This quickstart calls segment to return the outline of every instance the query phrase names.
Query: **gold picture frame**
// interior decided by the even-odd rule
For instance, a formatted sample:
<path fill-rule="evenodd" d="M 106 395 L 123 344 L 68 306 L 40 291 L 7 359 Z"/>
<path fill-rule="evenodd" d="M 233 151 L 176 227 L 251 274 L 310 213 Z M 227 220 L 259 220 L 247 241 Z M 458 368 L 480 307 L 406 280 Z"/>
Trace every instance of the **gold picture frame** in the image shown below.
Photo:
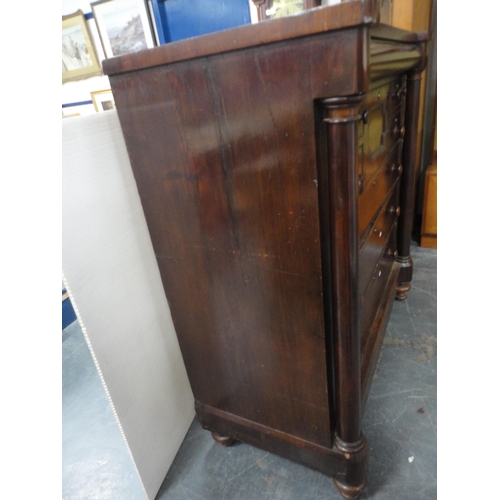
<path fill-rule="evenodd" d="M 106 90 L 94 91 L 90 93 L 96 112 L 101 112 L 116 109 L 113 96 L 111 88 Z"/>
<path fill-rule="evenodd" d="M 64 83 L 69 81 L 78 80 L 101 74 L 101 68 L 88 30 L 83 12 L 80 10 L 72 14 L 62 17 L 62 82 Z"/>

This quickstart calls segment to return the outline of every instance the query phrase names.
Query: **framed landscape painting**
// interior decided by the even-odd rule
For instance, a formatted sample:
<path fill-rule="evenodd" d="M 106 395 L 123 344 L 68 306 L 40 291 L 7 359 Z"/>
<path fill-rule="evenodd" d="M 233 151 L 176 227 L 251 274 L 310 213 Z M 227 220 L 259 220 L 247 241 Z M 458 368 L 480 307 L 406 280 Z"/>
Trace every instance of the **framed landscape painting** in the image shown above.
<path fill-rule="evenodd" d="M 155 43 L 153 38 L 149 15 L 144 0 L 102 0 L 91 4 L 94 17 L 99 33 L 106 57 L 107 58 L 123 55 L 129 53 L 154 47 Z"/>
<path fill-rule="evenodd" d="M 101 74 L 100 66 L 86 24 L 85 18 L 81 10 L 75 13 L 62 18 L 62 82 L 81 79 Z"/>

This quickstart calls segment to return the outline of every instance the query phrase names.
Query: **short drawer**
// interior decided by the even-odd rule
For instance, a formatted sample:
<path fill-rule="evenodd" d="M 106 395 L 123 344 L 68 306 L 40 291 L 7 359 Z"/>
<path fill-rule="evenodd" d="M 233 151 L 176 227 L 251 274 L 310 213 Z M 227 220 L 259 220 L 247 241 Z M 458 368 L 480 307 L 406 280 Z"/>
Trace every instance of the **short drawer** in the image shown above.
<path fill-rule="evenodd" d="M 372 274 L 365 294 L 360 294 L 360 324 L 361 340 L 362 346 L 366 339 L 367 335 L 376 312 L 383 292 L 387 284 L 393 264 L 394 264 L 396 254 L 397 228 L 397 221 L 395 221 L 391 230 L 388 240 L 374 269 Z"/>
<path fill-rule="evenodd" d="M 387 160 L 377 172 L 363 193 L 358 195 L 358 232 L 361 244 L 367 237 L 374 223 L 374 221 L 380 207 L 399 178 L 402 171 L 401 158 L 402 144 L 397 144 L 394 148 Z"/>
<path fill-rule="evenodd" d="M 371 281 L 372 275 L 384 249 L 387 245 L 388 239 L 392 228 L 399 214 L 399 183 L 396 183 L 389 197 L 385 202 L 376 219 L 369 234 L 366 238 L 361 247 L 359 253 L 359 290 L 360 294 L 364 295 Z"/>
<path fill-rule="evenodd" d="M 387 97 L 389 114 L 393 114 L 396 112 L 400 112 L 404 111 L 404 107 L 406 92 L 406 88 L 404 78 L 399 79 L 394 81 L 390 84 Z"/>

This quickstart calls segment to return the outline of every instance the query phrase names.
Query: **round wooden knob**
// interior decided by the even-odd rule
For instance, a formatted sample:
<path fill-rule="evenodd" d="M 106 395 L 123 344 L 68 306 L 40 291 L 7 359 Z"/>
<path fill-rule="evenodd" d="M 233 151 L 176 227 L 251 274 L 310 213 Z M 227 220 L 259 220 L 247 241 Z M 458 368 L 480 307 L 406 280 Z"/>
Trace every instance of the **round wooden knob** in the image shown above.
<path fill-rule="evenodd" d="M 401 210 L 399 206 L 398 206 L 396 210 L 396 216 L 400 217 L 399 216 L 401 212 Z"/>
<path fill-rule="evenodd" d="M 400 215 L 400 207 L 394 208 L 396 207 L 392 206 L 389 209 L 390 214 L 395 212 L 397 217 L 398 216 Z"/>
<path fill-rule="evenodd" d="M 396 172 L 399 174 L 401 174 L 403 170 L 403 169 L 402 165 L 393 164 L 391 167 L 391 171 Z"/>
<path fill-rule="evenodd" d="M 404 126 L 400 127 L 398 125 L 394 125 L 392 132 L 393 136 L 396 137 L 404 138 L 405 132 L 405 128 Z"/>
<path fill-rule="evenodd" d="M 396 249 L 393 254 L 394 258 L 397 258 L 398 254 L 397 249 Z"/>

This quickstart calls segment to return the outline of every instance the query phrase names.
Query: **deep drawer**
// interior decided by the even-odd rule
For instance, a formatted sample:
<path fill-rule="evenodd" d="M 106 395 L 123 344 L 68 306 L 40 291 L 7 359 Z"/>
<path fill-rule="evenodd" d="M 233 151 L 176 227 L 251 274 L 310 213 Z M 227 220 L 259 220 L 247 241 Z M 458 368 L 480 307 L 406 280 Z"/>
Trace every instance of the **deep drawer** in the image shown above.
<path fill-rule="evenodd" d="M 369 234 L 360 248 L 359 257 L 359 291 L 361 295 L 364 295 L 370 283 L 372 275 L 382 253 L 387 244 L 390 233 L 399 213 L 399 183 L 396 183 L 389 197 L 385 202 L 376 219 Z"/>
<path fill-rule="evenodd" d="M 363 193 L 358 196 L 358 232 L 361 246 L 369 234 L 372 228 L 379 209 L 382 204 L 400 176 L 402 171 L 401 160 L 401 153 L 402 145 L 397 143 L 387 160 L 378 171 L 369 185 Z"/>
<path fill-rule="evenodd" d="M 380 297 L 384 290 L 393 264 L 395 259 L 396 243 L 397 221 L 394 221 L 389 237 L 385 246 L 372 274 L 365 294 L 360 296 L 360 322 L 361 342 L 362 346 L 364 343 L 380 301 Z"/>

